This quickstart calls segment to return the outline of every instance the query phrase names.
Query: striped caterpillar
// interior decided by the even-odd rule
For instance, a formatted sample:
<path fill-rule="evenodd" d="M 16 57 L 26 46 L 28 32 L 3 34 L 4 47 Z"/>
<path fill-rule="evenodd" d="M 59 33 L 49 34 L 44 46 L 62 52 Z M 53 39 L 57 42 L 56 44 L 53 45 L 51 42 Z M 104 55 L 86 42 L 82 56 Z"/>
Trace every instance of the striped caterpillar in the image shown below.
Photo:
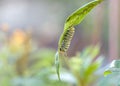
<path fill-rule="evenodd" d="M 66 53 L 69 47 L 73 36 L 75 31 L 75 29 L 76 28 L 72 27 L 71 28 L 66 30 L 62 35 L 61 38 L 62 36 L 62 40 L 59 41 L 59 45 L 60 45 L 58 50 L 60 51 L 58 52 L 65 53 Z"/>

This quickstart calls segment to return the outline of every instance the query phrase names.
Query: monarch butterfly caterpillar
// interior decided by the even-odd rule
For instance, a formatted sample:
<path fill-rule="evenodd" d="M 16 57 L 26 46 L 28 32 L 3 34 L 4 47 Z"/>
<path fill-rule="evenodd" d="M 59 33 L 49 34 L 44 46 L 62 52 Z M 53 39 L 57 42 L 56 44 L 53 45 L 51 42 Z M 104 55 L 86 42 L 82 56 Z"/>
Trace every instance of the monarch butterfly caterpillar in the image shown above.
<path fill-rule="evenodd" d="M 62 35 L 62 37 L 61 35 L 62 39 L 63 40 L 59 41 L 59 46 L 60 44 L 58 51 L 59 49 L 59 52 L 63 53 L 67 52 L 68 49 L 70 45 L 72 37 L 73 37 L 75 30 L 75 28 L 73 27 L 71 27 L 65 31 Z"/>
<path fill-rule="evenodd" d="M 60 38 L 58 45 L 58 50 L 55 56 L 55 61 L 56 69 L 59 80 L 60 80 L 60 76 L 59 72 L 60 60 L 59 62 L 60 59 L 59 58 L 64 56 L 65 57 L 67 51 L 70 45 L 72 37 L 73 37 L 75 30 L 74 26 L 79 24 L 86 16 L 92 9 L 103 1 L 104 0 L 96 0 L 92 1 L 86 4 L 77 10 L 68 17 L 65 23 L 64 30 Z"/>

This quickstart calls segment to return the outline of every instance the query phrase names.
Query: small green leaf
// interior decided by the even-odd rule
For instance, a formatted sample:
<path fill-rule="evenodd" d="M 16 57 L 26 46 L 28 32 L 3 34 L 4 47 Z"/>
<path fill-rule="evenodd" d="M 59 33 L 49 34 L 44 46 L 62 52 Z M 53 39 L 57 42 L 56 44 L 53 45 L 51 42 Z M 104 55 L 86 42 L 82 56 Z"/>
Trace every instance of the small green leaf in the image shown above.
<path fill-rule="evenodd" d="M 112 71 L 108 69 L 108 70 L 105 71 L 104 74 L 105 77 L 110 74 L 112 73 Z"/>
<path fill-rule="evenodd" d="M 120 60 L 113 60 L 110 65 L 108 69 L 105 70 L 104 75 L 105 76 L 106 76 L 114 72 L 116 72 L 114 73 L 120 72 Z"/>
<path fill-rule="evenodd" d="M 73 26 L 78 25 L 80 22 L 81 24 L 81 22 L 92 9 L 104 0 L 95 0 L 93 1 L 92 1 L 86 4 L 71 14 L 67 19 L 65 23 L 65 25 L 64 29 L 68 29 Z"/>

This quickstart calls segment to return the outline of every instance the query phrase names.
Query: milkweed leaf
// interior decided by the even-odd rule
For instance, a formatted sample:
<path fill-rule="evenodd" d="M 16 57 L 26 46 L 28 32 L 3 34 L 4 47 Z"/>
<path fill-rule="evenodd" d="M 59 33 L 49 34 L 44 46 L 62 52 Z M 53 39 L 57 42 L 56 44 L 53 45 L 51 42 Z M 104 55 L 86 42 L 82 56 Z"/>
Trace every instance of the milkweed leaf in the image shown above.
<path fill-rule="evenodd" d="M 81 22 L 92 9 L 104 0 L 95 0 L 93 1 L 92 1 L 84 5 L 70 15 L 67 19 L 65 23 L 64 29 L 68 29 L 73 26 L 78 25 L 80 22 L 81 24 Z"/>

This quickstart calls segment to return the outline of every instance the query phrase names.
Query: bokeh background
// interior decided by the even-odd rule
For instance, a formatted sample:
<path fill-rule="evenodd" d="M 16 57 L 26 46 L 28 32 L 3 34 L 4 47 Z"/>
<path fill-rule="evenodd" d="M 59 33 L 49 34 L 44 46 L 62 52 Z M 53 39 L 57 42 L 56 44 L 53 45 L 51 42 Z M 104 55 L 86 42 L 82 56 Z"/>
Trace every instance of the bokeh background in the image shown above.
<path fill-rule="evenodd" d="M 119 75 L 117 78 L 119 79 L 114 81 L 115 75 L 106 77 L 102 76 L 105 68 L 111 61 L 115 59 L 119 59 L 120 53 L 120 34 L 119 36 L 120 30 L 120 26 L 119 22 L 120 14 L 120 0 L 106 0 L 98 6 L 92 10 L 84 20 L 79 25 L 75 26 L 76 29 L 75 34 L 70 47 L 67 53 L 68 53 L 70 64 L 70 70 L 65 67 L 61 68 L 61 76 L 63 83 L 58 81 L 55 69 L 54 60 L 54 56 L 57 50 L 58 42 L 59 38 L 62 33 L 65 21 L 68 16 L 77 9 L 81 6 L 91 1 L 92 0 L 34 0 L 0 0 L 0 86 L 94 86 L 118 86 L 120 83 L 117 81 L 120 79 Z"/>

